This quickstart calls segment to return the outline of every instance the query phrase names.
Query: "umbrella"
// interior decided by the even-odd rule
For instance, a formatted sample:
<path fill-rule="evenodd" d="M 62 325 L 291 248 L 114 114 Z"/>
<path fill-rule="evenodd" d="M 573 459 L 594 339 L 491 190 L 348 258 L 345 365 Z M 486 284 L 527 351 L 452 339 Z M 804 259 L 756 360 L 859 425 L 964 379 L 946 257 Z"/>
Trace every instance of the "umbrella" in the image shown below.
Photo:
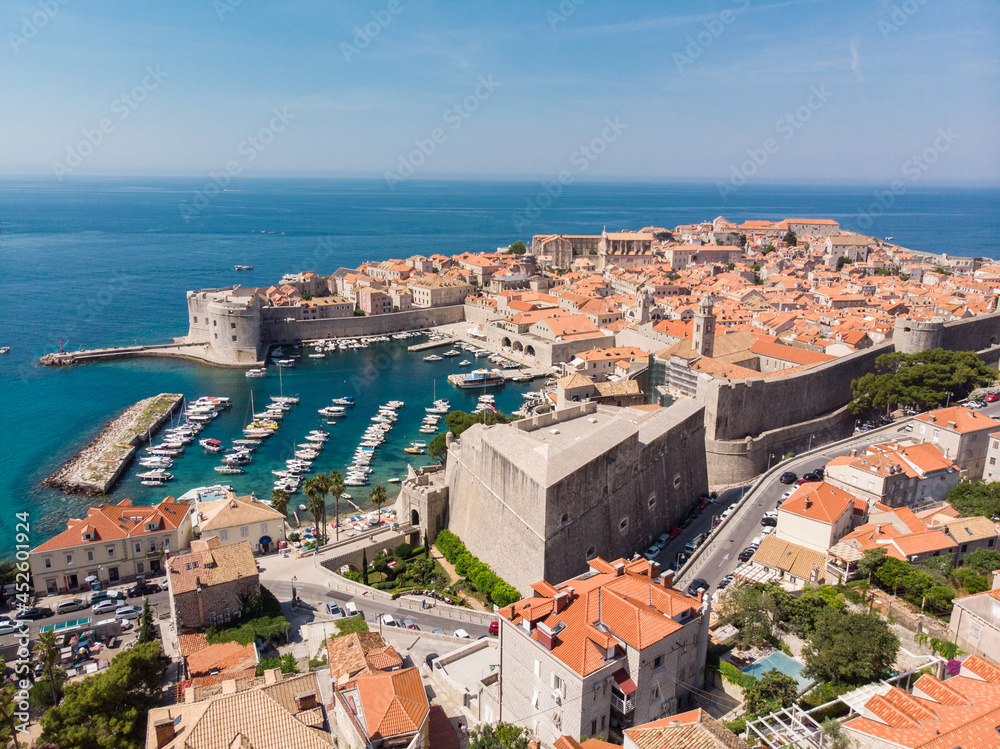
<path fill-rule="evenodd" d="M 85 578 L 85 582 L 90 583 L 97 582 L 99 578 L 95 575 L 90 575 Z"/>

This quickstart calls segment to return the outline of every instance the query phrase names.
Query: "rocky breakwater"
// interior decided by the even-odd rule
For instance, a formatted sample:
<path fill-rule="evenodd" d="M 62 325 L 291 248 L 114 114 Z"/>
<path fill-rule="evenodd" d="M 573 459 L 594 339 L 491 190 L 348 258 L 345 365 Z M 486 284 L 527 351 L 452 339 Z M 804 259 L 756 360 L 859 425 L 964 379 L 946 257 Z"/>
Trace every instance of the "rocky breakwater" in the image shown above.
<path fill-rule="evenodd" d="M 44 485 L 70 493 L 81 493 L 92 496 L 106 494 L 112 489 L 133 458 L 137 448 L 148 441 L 181 405 L 184 396 L 177 394 L 163 393 L 140 401 L 126 409 L 122 413 L 105 425 L 99 435 L 57 471 L 43 481 Z"/>

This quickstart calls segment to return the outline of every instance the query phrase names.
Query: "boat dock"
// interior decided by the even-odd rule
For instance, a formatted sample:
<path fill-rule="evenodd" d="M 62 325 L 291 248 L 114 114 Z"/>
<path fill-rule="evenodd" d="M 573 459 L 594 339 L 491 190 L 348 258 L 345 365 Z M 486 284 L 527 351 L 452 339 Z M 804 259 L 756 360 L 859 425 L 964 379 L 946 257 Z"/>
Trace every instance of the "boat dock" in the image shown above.
<path fill-rule="evenodd" d="M 426 342 L 409 346 L 407 350 L 411 352 L 418 352 L 446 346 L 452 346 L 456 343 L 455 339 L 449 338 L 448 339 L 436 341 L 426 341 Z"/>

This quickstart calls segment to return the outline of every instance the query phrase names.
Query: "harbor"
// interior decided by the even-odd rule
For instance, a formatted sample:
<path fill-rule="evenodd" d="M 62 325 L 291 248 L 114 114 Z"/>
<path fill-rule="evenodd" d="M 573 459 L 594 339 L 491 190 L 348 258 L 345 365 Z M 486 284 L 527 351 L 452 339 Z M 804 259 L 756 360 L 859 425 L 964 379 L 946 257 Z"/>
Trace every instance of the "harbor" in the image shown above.
<path fill-rule="evenodd" d="M 107 494 L 111 491 L 132 461 L 138 449 L 150 440 L 181 406 L 184 397 L 179 394 L 163 393 L 138 402 L 105 425 L 97 437 L 59 469 L 43 481 L 44 485 L 69 493 L 82 493 L 90 496 Z"/>

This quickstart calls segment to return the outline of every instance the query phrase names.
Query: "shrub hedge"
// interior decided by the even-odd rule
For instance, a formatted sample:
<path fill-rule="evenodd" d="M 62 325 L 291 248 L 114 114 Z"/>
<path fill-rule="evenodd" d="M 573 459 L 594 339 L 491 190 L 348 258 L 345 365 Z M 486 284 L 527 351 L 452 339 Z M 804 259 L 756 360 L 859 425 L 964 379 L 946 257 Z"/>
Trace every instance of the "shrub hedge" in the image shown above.
<path fill-rule="evenodd" d="M 462 541 L 453 533 L 446 529 L 437 534 L 435 544 L 446 560 L 454 565 L 457 574 L 467 579 L 496 605 L 502 607 L 512 604 L 521 599 L 519 591 L 500 578 L 491 568 L 469 552 Z"/>

